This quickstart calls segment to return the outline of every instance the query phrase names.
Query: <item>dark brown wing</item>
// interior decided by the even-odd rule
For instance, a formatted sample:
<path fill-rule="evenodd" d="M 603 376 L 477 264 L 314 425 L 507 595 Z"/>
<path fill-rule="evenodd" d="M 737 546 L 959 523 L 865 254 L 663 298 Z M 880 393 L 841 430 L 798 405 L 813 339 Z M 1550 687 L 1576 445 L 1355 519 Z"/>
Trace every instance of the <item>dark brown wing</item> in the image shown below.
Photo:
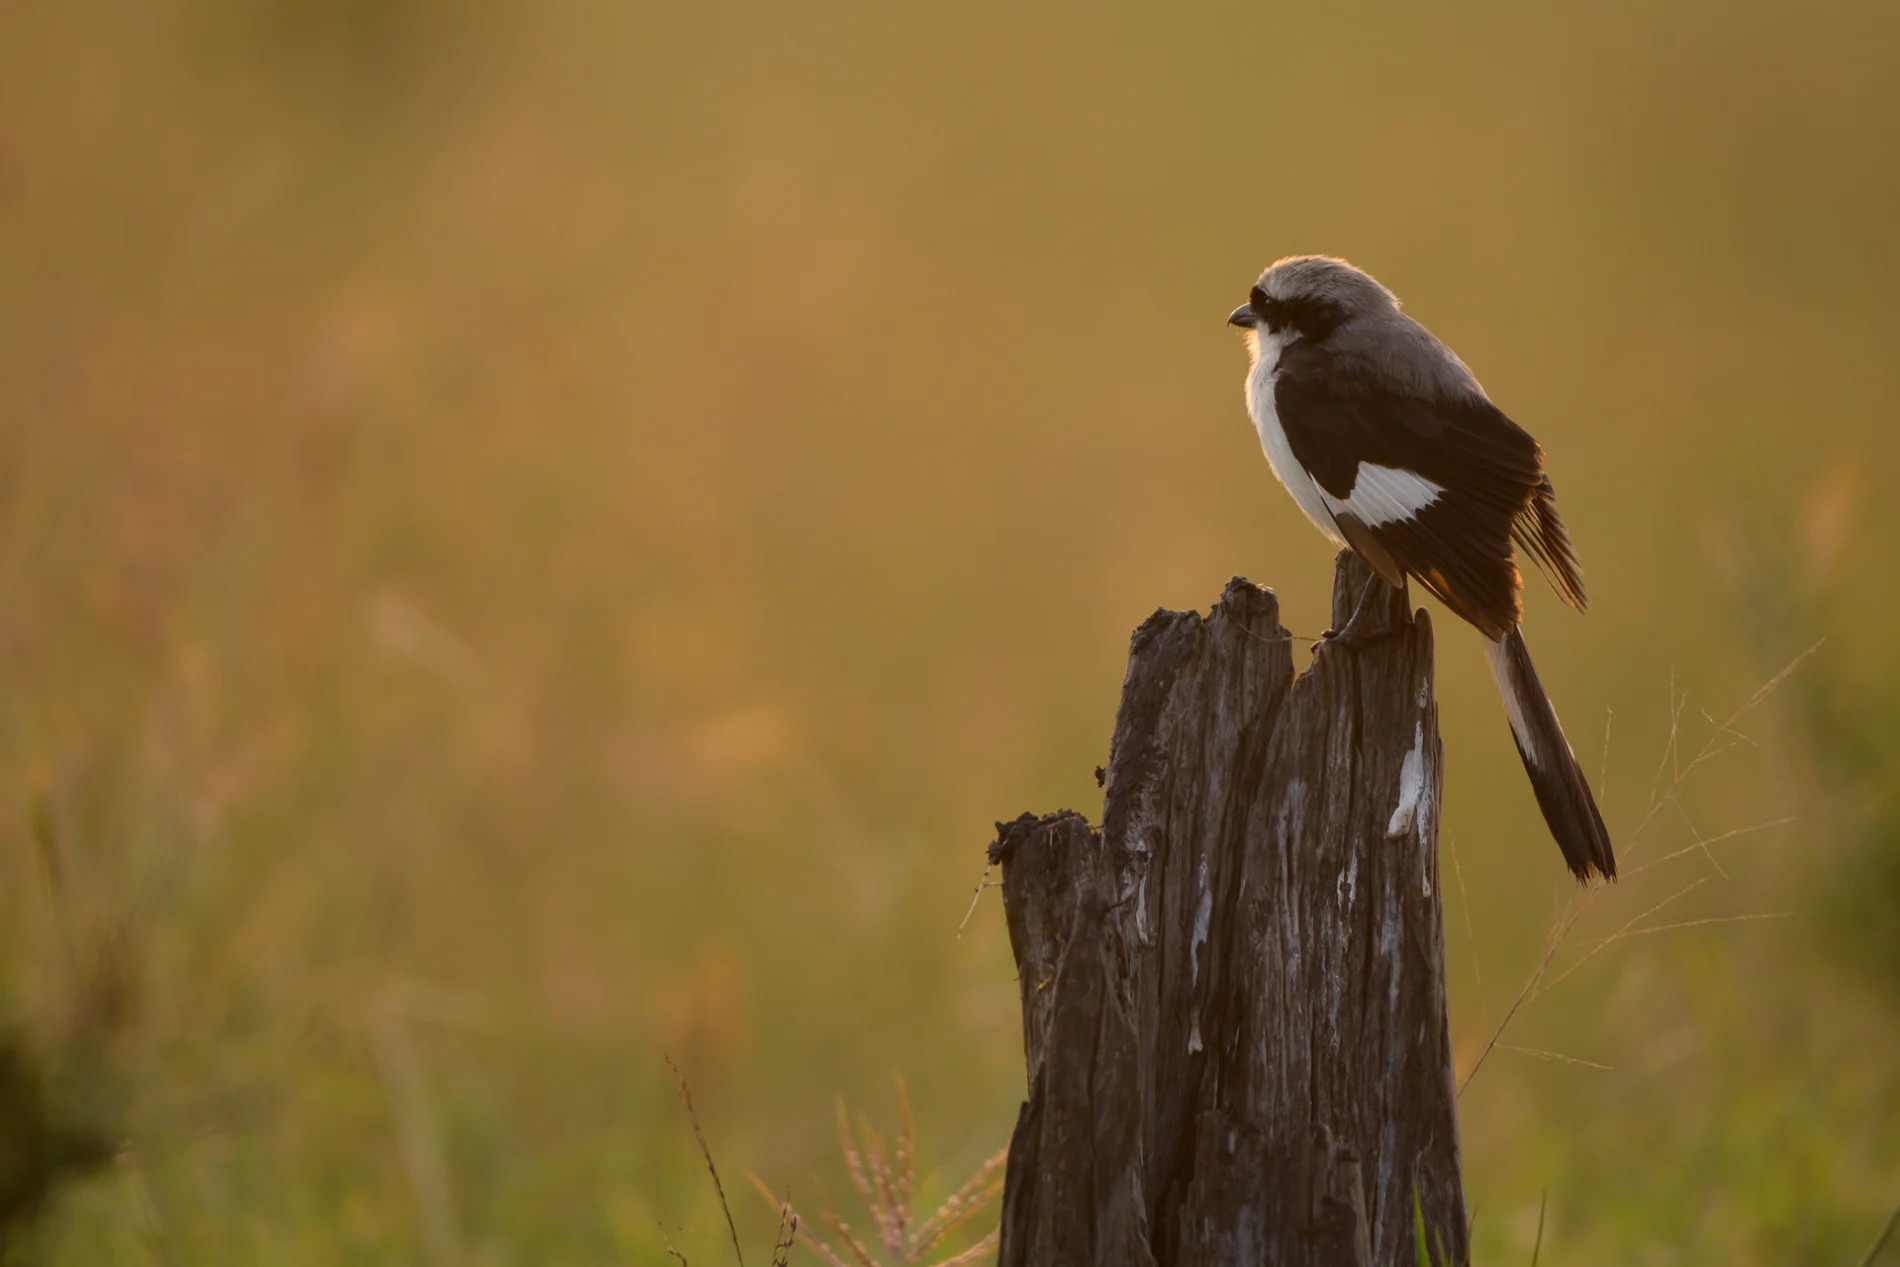
<path fill-rule="evenodd" d="M 1554 490 L 1547 475 L 1533 491 L 1531 500 L 1513 523 L 1513 538 L 1533 559 L 1555 592 L 1580 613 L 1588 608 L 1581 568 L 1556 507 Z"/>
<path fill-rule="evenodd" d="M 1408 517 L 1355 523 L 1347 539 L 1383 573 L 1388 559 L 1491 638 L 1500 637 L 1519 622 L 1521 581 L 1513 551 L 1514 540 L 1544 567 L 1561 595 L 1581 607 L 1582 577 L 1555 506 L 1537 442 L 1478 392 L 1434 400 L 1393 390 L 1342 364 L 1321 345 L 1301 340 L 1282 351 L 1274 407 L 1294 455 L 1329 495 L 1343 500 L 1352 494 L 1362 463 L 1412 472 L 1443 491 Z M 1360 535 L 1370 538 L 1370 547 L 1354 539 Z"/>

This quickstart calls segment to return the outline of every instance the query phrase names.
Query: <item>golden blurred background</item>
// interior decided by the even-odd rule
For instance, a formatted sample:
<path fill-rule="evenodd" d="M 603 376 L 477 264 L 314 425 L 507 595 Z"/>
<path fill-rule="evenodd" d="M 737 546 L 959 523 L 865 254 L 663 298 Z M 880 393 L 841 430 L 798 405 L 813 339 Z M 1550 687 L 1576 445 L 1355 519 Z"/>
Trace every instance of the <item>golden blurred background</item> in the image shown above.
<path fill-rule="evenodd" d="M 1205 607 L 1234 572 L 1276 587 L 1296 634 L 1325 624 L 1330 552 L 1272 481 L 1240 402 L 1245 355 L 1223 318 L 1277 255 L 1339 253 L 1384 279 L 1543 443 L 1593 590 L 1587 619 L 1533 588 L 1527 630 L 1627 865 L 1556 955 L 1551 975 L 1628 929 L 1522 1008 L 1460 1102 L 1478 1262 L 1528 1262 L 1545 1197 L 1544 1264 L 1857 1262 L 1900 1196 L 1900 614 L 1885 568 L 1900 532 L 1887 481 L 1900 463 L 1900 10 L 1889 4 L 1279 5 L 704 3 L 461 0 L 31 1 L 0 11 L 0 1021 L 38 1065 L 39 1113 L 116 1141 L 109 1165 L 61 1191 L 24 1250 L 50 1263 L 578 1263 L 724 1260 L 725 1230 L 661 1052 L 688 1075 L 748 1247 L 769 1246 L 773 1214 L 742 1178 L 842 1194 L 833 1097 L 890 1121 L 893 1072 L 909 1081 L 927 1193 L 941 1194 L 1006 1139 L 1022 1090 L 1015 980 L 994 892 L 958 938 L 993 819 L 1069 805 L 1093 811 L 1129 632 L 1154 606 Z M 1469 1070 L 1574 893 L 1524 783 L 1473 635 L 1441 619 L 1453 1038 Z M 1728 734 L 1714 728 L 1807 646 L 1822 646 Z"/>

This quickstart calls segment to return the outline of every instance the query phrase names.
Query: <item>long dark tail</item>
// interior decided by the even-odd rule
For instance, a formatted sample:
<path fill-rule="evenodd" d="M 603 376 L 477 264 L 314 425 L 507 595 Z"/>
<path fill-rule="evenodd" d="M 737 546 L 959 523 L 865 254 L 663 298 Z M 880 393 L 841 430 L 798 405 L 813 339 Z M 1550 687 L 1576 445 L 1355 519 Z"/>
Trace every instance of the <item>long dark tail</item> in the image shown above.
<path fill-rule="evenodd" d="M 1520 632 L 1515 627 L 1497 641 L 1487 641 L 1486 651 L 1493 677 L 1499 686 L 1516 744 L 1546 822 L 1563 853 L 1568 866 L 1580 881 L 1586 881 L 1593 871 L 1613 880 L 1617 874 L 1610 839 L 1583 773 L 1537 675 Z"/>

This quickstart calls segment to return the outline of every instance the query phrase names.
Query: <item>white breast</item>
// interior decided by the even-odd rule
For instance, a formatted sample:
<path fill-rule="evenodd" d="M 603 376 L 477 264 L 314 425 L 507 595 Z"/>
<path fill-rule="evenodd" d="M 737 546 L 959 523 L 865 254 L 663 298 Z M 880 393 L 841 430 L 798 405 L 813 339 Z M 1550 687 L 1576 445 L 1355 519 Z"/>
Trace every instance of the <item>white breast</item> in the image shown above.
<path fill-rule="evenodd" d="M 1249 413 L 1255 423 L 1266 456 L 1276 476 L 1302 510 L 1321 532 L 1338 545 L 1347 544 L 1335 522 L 1325 494 L 1296 459 L 1277 416 L 1274 399 L 1274 384 L 1280 352 L 1284 344 L 1284 336 L 1257 329 L 1248 332 L 1254 346 L 1255 360 L 1246 384 L 1246 400 Z"/>

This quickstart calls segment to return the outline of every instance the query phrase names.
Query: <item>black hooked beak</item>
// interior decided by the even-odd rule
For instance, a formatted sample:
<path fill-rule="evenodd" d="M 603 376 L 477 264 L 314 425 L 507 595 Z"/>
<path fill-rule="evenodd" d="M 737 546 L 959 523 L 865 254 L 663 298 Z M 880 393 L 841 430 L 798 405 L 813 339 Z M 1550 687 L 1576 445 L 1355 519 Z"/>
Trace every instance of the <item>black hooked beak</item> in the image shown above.
<path fill-rule="evenodd" d="M 1226 323 L 1232 326 L 1246 328 L 1254 328 L 1259 320 L 1250 305 L 1244 304 L 1232 311 Z"/>

